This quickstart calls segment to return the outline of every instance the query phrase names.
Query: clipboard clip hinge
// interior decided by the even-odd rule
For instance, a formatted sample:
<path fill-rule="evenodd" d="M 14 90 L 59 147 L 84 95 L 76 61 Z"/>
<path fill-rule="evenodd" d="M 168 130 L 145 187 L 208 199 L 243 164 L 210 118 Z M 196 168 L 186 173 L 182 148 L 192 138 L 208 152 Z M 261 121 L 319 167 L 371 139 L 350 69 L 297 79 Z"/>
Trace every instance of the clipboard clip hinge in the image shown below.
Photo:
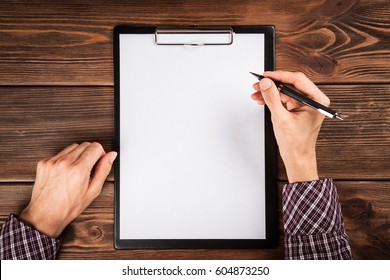
<path fill-rule="evenodd" d="M 177 28 L 168 27 L 166 28 L 156 28 L 154 35 L 155 40 L 155 44 L 164 46 L 175 46 L 179 45 L 186 46 L 199 46 L 222 45 L 233 45 L 234 32 L 231 27 L 227 27 L 219 28 L 215 27 Z"/>

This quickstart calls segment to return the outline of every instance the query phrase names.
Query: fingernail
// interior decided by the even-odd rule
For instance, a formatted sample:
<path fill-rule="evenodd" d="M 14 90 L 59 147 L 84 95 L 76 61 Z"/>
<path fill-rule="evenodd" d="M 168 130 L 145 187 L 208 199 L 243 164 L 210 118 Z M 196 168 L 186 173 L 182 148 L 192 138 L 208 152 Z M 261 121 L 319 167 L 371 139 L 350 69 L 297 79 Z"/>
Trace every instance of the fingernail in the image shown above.
<path fill-rule="evenodd" d="M 269 89 L 271 86 L 272 85 L 270 80 L 268 79 L 262 79 L 260 82 L 260 86 L 261 90 L 264 90 L 262 91 Z"/>
<path fill-rule="evenodd" d="M 112 153 L 109 159 L 111 164 L 114 162 L 117 156 L 117 153 L 115 152 L 113 153 Z"/>

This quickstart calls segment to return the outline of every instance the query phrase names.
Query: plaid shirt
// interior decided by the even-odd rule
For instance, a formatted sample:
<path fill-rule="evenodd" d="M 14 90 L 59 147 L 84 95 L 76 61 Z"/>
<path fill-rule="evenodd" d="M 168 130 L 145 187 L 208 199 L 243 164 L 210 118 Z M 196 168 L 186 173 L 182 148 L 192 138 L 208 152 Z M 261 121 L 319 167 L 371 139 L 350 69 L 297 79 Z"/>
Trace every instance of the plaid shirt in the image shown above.
<path fill-rule="evenodd" d="M 345 231 L 341 209 L 336 188 L 332 179 L 325 179 L 316 181 L 288 184 L 284 186 L 283 193 L 283 215 L 285 238 L 285 259 L 352 259 L 351 250 L 348 241 L 348 237 Z"/>
<path fill-rule="evenodd" d="M 55 259 L 60 246 L 60 239 L 53 239 L 35 230 L 28 225 L 22 222 L 13 214 L 11 214 L 2 227 L 0 231 L 0 260 L 13 259 L 27 259 L 31 260 L 48 259 Z"/>
<path fill-rule="evenodd" d="M 285 185 L 283 191 L 283 215 L 285 234 L 285 259 L 351 259 L 351 252 L 345 230 L 336 188 L 331 178 L 317 181 L 289 184 Z M 60 240 L 50 238 L 40 233 L 17 219 L 16 215 L 11 215 L 2 227 L 0 233 L 0 259 L 55 259 L 60 246 Z"/>

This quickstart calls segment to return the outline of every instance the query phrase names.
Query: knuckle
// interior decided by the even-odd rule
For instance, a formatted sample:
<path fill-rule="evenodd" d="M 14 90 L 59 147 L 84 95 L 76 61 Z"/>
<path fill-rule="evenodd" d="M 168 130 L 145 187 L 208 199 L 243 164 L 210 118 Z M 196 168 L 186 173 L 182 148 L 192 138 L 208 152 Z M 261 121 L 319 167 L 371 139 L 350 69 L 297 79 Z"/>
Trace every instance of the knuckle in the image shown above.
<path fill-rule="evenodd" d="M 90 145 L 91 148 L 94 149 L 101 151 L 104 151 L 103 147 L 100 143 L 96 142 L 92 142 Z"/>
<path fill-rule="evenodd" d="M 39 161 L 38 161 L 37 165 L 37 169 L 41 169 L 47 166 L 48 161 L 47 159 L 43 159 Z"/>
<path fill-rule="evenodd" d="M 63 168 L 67 168 L 69 165 L 69 161 L 70 161 L 68 156 L 64 156 L 60 157 L 56 162 L 53 162 L 53 166 L 54 165 L 59 168 L 61 169 Z"/>
<path fill-rule="evenodd" d="M 85 149 L 84 150 L 88 148 L 91 144 L 91 143 L 86 141 L 84 142 L 83 142 L 77 146 L 81 149 Z"/>
<path fill-rule="evenodd" d="M 93 142 L 90 147 L 93 154 L 102 156 L 106 154 L 106 153 L 103 147 L 100 143 L 97 142 Z"/>

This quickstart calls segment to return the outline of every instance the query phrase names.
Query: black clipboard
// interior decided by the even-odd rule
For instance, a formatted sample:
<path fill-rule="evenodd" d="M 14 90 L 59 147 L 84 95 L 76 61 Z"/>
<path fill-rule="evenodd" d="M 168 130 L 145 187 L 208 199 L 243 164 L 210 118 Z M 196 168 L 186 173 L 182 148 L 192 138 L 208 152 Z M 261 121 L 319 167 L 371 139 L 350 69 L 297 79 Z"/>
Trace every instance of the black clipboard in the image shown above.
<path fill-rule="evenodd" d="M 130 197 L 128 202 L 125 196 L 130 190 L 142 187 L 132 183 L 124 182 L 123 178 L 127 176 L 134 168 L 127 169 L 129 154 L 128 150 L 131 149 L 130 155 L 136 156 L 137 147 L 126 145 L 126 142 L 134 137 L 131 133 L 124 138 L 123 134 L 128 132 L 127 127 L 125 133 L 122 126 L 137 119 L 138 115 L 134 115 L 130 118 L 122 119 L 128 110 L 125 103 L 130 104 L 132 99 L 123 100 L 132 94 L 131 90 L 127 90 L 127 86 L 136 83 L 135 75 L 150 71 L 139 64 L 136 72 L 126 73 L 123 69 L 131 69 L 133 60 L 136 68 L 136 61 L 142 54 L 133 54 L 130 58 L 125 55 L 132 48 L 126 48 L 133 45 L 131 40 L 140 40 L 145 36 L 150 47 L 167 48 L 171 47 L 194 48 L 194 54 L 197 48 L 212 48 L 216 45 L 234 45 L 241 34 L 259 34 L 264 38 L 262 47 L 264 58 L 264 70 L 275 70 L 275 32 L 273 26 L 249 26 L 213 27 L 186 26 L 172 27 L 142 26 L 117 26 L 114 30 L 114 63 L 115 119 L 115 149 L 119 154 L 115 164 L 115 249 L 219 249 L 275 248 L 278 243 L 278 228 L 276 169 L 276 146 L 269 111 L 265 106 L 263 113 L 264 145 L 264 184 L 264 198 L 258 197 L 259 201 L 263 198 L 265 211 L 264 216 L 264 235 L 260 238 L 236 238 L 224 233 L 223 238 L 207 237 L 207 228 L 200 239 L 198 236 L 187 238 L 186 233 L 179 237 L 159 234 L 159 227 L 153 227 L 143 235 L 139 233 L 130 238 L 120 231 L 126 227 L 127 231 L 138 230 L 140 225 L 130 219 L 127 221 L 125 216 L 130 212 L 132 217 L 140 218 L 143 213 L 137 213 L 138 209 L 136 208 L 123 212 L 126 206 L 136 204 L 147 200 L 146 196 Z M 187 34 L 207 34 L 201 39 L 190 40 L 186 39 Z M 171 39 L 178 34 L 183 41 Z M 144 121 L 140 120 L 134 127 L 142 126 Z M 248 69 L 246 75 L 250 76 L 249 71 L 260 71 L 256 69 Z M 158 91 L 164 94 L 164 89 L 159 87 Z M 136 159 L 131 166 L 138 166 Z M 150 93 L 154 89 L 147 89 L 145 93 Z M 156 220 L 149 223 L 157 223 L 161 220 Z M 219 34 L 216 36 L 206 36 L 212 34 Z M 141 53 L 145 48 L 139 47 Z M 250 99 L 249 92 L 245 98 Z M 153 108 L 148 108 L 151 112 L 153 113 Z M 149 219 L 153 215 L 146 215 Z M 132 107 L 135 111 L 140 109 Z M 129 38 L 130 42 L 124 42 Z M 182 203 L 180 207 L 186 207 Z M 180 225 L 176 229 L 181 230 Z M 145 110 L 140 112 L 141 116 Z M 154 176 L 152 171 L 150 177 Z M 149 194 L 153 196 L 153 191 Z M 170 207 L 171 203 L 166 207 Z"/>

